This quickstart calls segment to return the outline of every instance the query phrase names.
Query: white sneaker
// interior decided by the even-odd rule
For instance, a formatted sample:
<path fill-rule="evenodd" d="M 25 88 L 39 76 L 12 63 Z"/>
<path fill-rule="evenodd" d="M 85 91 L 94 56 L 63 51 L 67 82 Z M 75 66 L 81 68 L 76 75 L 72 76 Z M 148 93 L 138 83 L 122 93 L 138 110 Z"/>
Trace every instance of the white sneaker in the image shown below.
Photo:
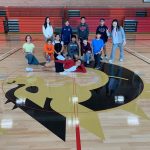
<path fill-rule="evenodd" d="M 62 72 L 59 72 L 60 75 L 68 75 L 68 72 L 64 72 L 66 71 Z"/>
<path fill-rule="evenodd" d="M 108 56 L 106 55 L 103 57 L 107 60 L 108 60 Z"/>
<path fill-rule="evenodd" d="M 123 62 L 123 59 L 119 59 L 120 62 Z"/>
<path fill-rule="evenodd" d="M 33 70 L 33 68 L 28 68 L 28 66 L 25 70 L 27 71 L 25 72 L 32 72 Z"/>
<path fill-rule="evenodd" d="M 109 63 L 113 63 L 113 62 L 110 58 Z"/>

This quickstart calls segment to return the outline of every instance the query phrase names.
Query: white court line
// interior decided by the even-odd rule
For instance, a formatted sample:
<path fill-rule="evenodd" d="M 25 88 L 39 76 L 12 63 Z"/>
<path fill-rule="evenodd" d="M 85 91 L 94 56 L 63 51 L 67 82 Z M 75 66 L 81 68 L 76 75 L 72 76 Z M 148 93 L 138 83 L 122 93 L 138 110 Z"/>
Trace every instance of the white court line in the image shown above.
<path fill-rule="evenodd" d="M 140 54 L 137 52 L 127 47 L 124 47 L 125 50 L 126 48 L 126 50 L 131 52 L 135 54 L 137 55 L 135 56 L 138 56 L 148 60 L 149 64 L 150 63 L 150 59 L 149 58 L 144 56 L 145 55 Z"/>

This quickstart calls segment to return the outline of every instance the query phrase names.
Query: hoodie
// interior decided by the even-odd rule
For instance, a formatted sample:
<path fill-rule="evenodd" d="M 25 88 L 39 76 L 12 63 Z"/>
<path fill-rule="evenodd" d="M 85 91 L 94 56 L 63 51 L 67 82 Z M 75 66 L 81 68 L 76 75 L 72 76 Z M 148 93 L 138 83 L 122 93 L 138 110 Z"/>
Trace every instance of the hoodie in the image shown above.
<path fill-rule="evenodd" d="M 64 26 L 61 31 L 61 40 L 65 43 L 69 43 L 71 39 L 72 34 L 72 30 L 71 26 Z"/>
<path fill-rule="evenodd" d="M 85 22 L 84 24 L 80 23 L 80 24 L 77 28 L 78 34 L 78 38 L 87 39 L 89 34 L 89 28 L 87 24 Z"/>
<path fill-rule="evenodd" d="M 108 39 L 107 32 L 105 32 L 109 29 L 108 28 L 105 24 L 104 26 L 99 25 L 97 28 L 96 33 L 100 32 L 101 36 L 101 38 L 104 42 L 105 43 L 106 43 Z"/>

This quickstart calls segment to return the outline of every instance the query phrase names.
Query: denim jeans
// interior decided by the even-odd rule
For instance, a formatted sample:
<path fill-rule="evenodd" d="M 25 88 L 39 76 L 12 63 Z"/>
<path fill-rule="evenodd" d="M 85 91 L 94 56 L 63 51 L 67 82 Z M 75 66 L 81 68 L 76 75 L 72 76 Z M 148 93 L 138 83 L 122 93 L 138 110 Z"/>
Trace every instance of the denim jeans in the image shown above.
<path fill-rule="evenodd" d="M 102 55 L 98 54 L 94 54 L 95 63 L 95 67 L 100 67 L 100 56 Z"/>
<path fill-rule="evenodd" d="M 73 60 L 74 58 L 74 56 L 77 55 L 79 56 L 80 55 L 76 52 L 70 51 L 72 52 L 68 52 L 68 54 Z"/>
<path fill-rule="evenodd" d="M 36 57 L 32 54 L 28 54 L 25 56 L 28 61 L 28 64 L 31 65 L 38 65 L 39 63 Z"/>
<path fill-rule="evenodd" d="M 84 54 L 84 62 L 89 62 L 91 57 L 91 53 L 88 53 L 88 52 Z"/>
<path fill-rule="evenodd" d="M 110 56 L 110 60 L 114 61 L 115 59 L 116 49 L 119 48 L 120 50 L 120 59 L 124 59 L 124 55 L 123 44 L 121 43 L 116 43 L 118 44 L 113 44 L 112 47 L 111 55 Z"/>

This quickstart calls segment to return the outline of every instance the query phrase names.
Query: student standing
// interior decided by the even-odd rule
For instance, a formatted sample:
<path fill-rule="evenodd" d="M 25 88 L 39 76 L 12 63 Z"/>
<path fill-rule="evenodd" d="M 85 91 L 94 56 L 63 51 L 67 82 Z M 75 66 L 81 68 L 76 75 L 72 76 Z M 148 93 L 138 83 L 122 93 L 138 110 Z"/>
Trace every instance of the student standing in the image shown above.
<path fill-rule="evenodd" d="M 28 60 L 28 64 L 31 65 L 39 65 L 39 61 L 37 59 L 34 55 L 34 50 L 35 46 L 32 42 L 32 37 L 29 35 L 28 34 L 25 38 L 25 42 L 26 41 L 23 45 L 23 50 L 25 54 L 25 58 Z"/>
<path fill-rule="evenodd" d="M 104 58 L 107 59 L 108 59 L 106 49 L 106 44 L 108 40 L 107 32 L 108 28 L 105 24 L 105 19 L 103 18 L 100 19 L 100 24 L 97 28 L 96 33 L 99 32 L 100 32 L 101 36 L 102 41 L 103 39 L 104 45 L 103 49 L 104 53 Z"/>
<path fill-rule="evenodd" d="M 68 20 L 66 21 L 65 22 L 65 26 L 62 28 L 61 33 L 61 40 L 65 43 L 63 44 L 67 46 L 69 43 L 70 43 L 72 34 L 72 27 L 70 25 Z"/>
<path fill-rule="evenodd" d="M 72 32 L 72 27 L 70 25 L 68 19 L 66 22 L 65 20 L 65 25 L 63 27 L 61 31 L 61 39 L 64 43 L 64 53 L 67 54 L 67 47 L 71 40 Z"/>
<path fill-rule="evenodd" d="M 95 69 L 100 69 L 100 58 L 101 54 L 104 44 L 103 40 L 101 39 L 101 35 L 98 31 L 96 34 L 96 38 L 92 40 L 92 45 L 93 51 L 95 62 Z"/>
<path fill-rule="evenodd" d="M 78 39 L 79 39 L 81 44 L 82 44 L 84 39 L 88 39 L 89 33 L 89 28 L 87 24 L 86 23 L 86 19 L 84 16 L 80 18 L 81 20 L 80 24 L 77 28 L 78 34 Z"/>
<path fill-rule="evenodd" d="M 63 41 L 60 40 L 60 35 L 58 34 L 55 35 L 55 40 L 53 41 L 54 49 L 54 59 L 57 60 L 58 60 L 57 56 L 62 55 L 63 55 Z M 55 63 L 55 71 L 58 72 L 63 72 L 64 71 L 63 64 L 56 62 Z"/>
<path fill-rule="evenodd" d="M 44 25 L 42 27 L 43 34 L 46 40 L 50 38 L 53 39 L 53 28 L 51 24 L 50 19 L 51 18 L 47 17 L 45 19 Z"/>
<path fill-rule="evenodd" d="M 109 34 L 108 30 L 107 33 L 112 39 L 112 48 L 110 58 L 109 63 L 113 63 L 114 59 L 115 61 L 115 57 L 116 49 L 119 48 L 120 50 L 120 56 L 119 60 L 121 63 L 124 59 L 124 52 L 123 47 L 124 47 L 126 43 L 126 39 L 124 30 L 120 25 L 119 27 L 119 23 L 117 19 L 114 19 L 112 22 L 111 28 L 111 32 Z"/>

